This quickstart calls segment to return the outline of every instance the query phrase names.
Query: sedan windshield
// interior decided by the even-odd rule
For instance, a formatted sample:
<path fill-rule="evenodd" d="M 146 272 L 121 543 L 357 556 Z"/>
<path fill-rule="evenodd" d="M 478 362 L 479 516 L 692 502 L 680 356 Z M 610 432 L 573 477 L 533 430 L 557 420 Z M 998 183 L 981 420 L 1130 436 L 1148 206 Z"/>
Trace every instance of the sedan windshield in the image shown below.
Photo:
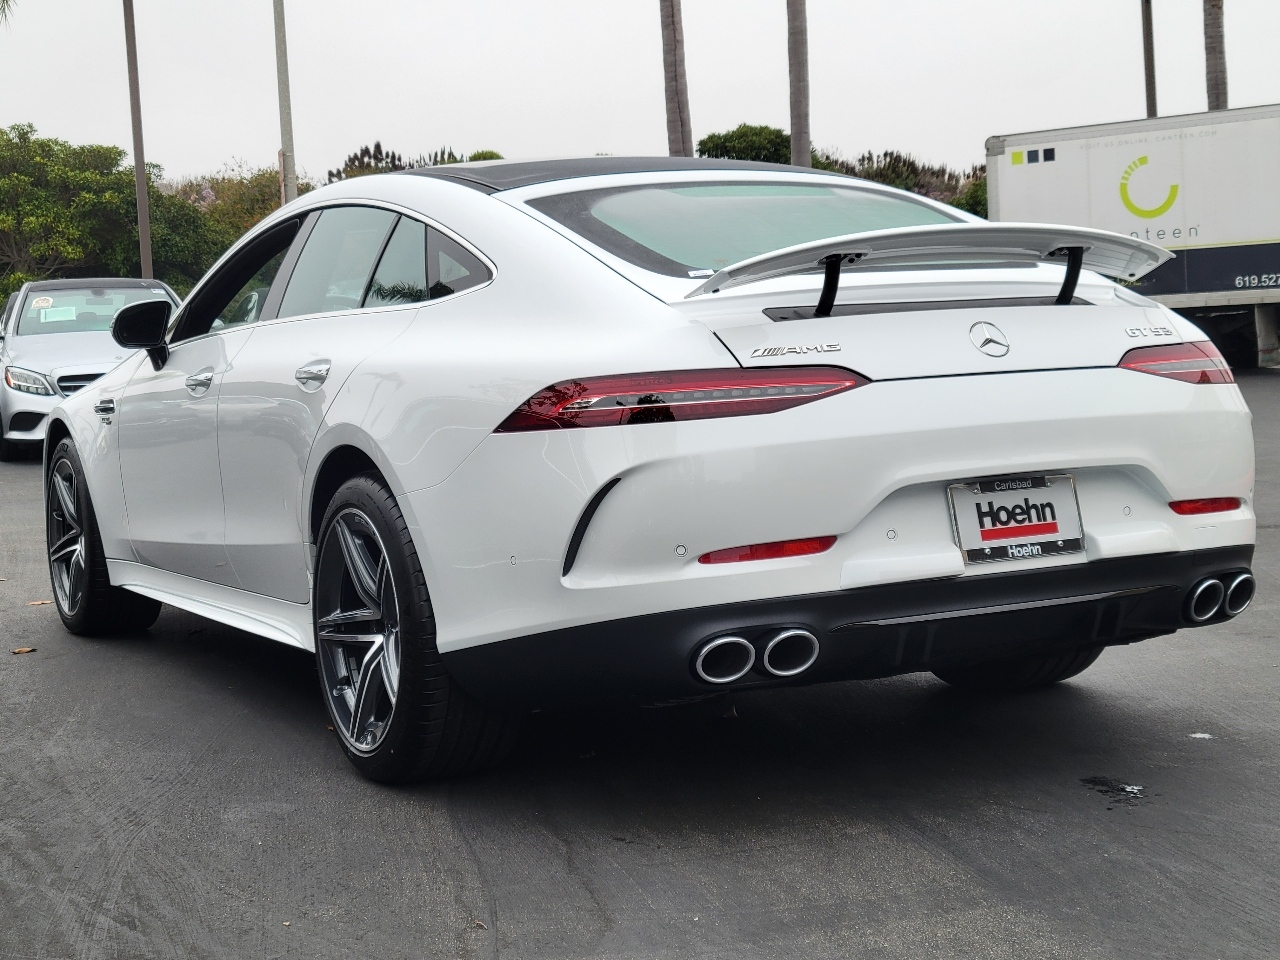
<path fill-rule="evenodd" d="M 810 241 L 883 229 L 959 222 L 959 218 L 907 197 L 849 187 L 774 182 L 770 183 L 664 184 L 575 192 L 528 200 L 529 205 L 613 254 L 646 269 L 669 276 L 700 277 L 750 257 Z"/>
<path fill-rule="evenodd" d="M 16 331 L 17 335 L 28 335 L 109 330 L 116 312 L 126 305 L 145 300 L 170 299 L 163 288 L 140 288 L 85 287 L 29 291 L 19 314 Z"/>

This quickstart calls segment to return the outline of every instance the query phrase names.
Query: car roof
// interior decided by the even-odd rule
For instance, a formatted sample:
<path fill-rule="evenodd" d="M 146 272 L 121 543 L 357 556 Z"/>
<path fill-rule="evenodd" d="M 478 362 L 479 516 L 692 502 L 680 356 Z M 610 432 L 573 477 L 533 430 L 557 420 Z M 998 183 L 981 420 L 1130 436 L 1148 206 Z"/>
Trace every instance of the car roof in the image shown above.
<path fill-rule="evenodd" d="M 158 280 L 148 280 L 115 277 L 117 278 L 78 278 L 32 281 L 27 286 L 29 291 L 94 288 L 122 288 L 129 289 L 163 287 L 167 289 L 167 285 Z"/>
<path fill-rule="evenodd" d="M 777 173 L 817 173 L 851 179 L 842 174 L 802 167 L 763 162 L 708 158 L 672 157 L 626 157 L 601 156 L 593 157 L 526 161 L 490 161 L 421 167 L 400 172 L 405 175 L 424 176 L 454 181 L 490 193 L 553 181 L 619 174 L 665 172 L 754 171 Z"/>

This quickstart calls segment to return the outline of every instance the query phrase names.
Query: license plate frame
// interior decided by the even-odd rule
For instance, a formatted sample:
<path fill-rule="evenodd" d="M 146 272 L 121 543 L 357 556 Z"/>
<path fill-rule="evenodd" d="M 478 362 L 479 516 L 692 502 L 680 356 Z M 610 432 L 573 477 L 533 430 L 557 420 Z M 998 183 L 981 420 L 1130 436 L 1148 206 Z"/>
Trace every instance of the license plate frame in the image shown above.
<path fill-rule="evenodd" d="M 947 495 L 955 540 L 968 566 L 1074 556 L 1084 560 L 1083 528 L 1074 476 L 1067 473 L 999 476 L 948 484 Z M 975 506 L 975 517 L 968 517 L 967 509 Z M 1041 492 L 1035 503 L 1030 502 L 1034 491 Z M 986 498 L 986 510 L 978 497 Z M 961 508 L 966 508 L 963 521 Z"/>

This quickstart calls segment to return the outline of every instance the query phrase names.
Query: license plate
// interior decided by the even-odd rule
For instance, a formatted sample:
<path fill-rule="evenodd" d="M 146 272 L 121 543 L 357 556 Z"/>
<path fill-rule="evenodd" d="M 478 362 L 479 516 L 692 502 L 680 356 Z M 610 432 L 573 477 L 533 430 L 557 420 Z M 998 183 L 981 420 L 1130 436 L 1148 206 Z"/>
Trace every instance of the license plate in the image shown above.
<path fill-rule="evenodd" d="M 1067 475 L 1005 477 L 950 485 L 948 491 L 956 533 L 966 562 L 970 564 L 1029 559 L 1083 552 L 1081 521 L 1073 478 Z"/>

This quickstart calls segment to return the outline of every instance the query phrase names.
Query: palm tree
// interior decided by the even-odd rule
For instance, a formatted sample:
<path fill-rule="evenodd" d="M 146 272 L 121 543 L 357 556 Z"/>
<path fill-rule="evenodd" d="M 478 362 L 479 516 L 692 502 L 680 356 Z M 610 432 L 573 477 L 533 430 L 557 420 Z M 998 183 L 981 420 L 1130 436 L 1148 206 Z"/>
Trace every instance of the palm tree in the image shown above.
<path fill-rule="evenodd" d="M 1203 0 L 1204 31 L 1208 101 L 1208 109 L 1211 111 L 1228 109 L 1228 92 L 1223 20 L 1223 0 Z"/>
<path fill-rule="evenodd" d="M 659 0 L 662 34 L 667 128 L 669 156 L 693 156 L 694 152 L 692 137 L 685 64 L 681 6 L 680 0 Z"/>
<path fill-rule="evenodd" d="M 810 114 L 806 0 L 787 0 L 788 28 L 788 53 L 790 84 L 791 144 L 791 164 L 806 167 L 811 166 Z"/>
<path fill-rule="evenodd" d="M 13 0 L 0 0 L 0 23 L 6 22 L 13 6 Z"/>

